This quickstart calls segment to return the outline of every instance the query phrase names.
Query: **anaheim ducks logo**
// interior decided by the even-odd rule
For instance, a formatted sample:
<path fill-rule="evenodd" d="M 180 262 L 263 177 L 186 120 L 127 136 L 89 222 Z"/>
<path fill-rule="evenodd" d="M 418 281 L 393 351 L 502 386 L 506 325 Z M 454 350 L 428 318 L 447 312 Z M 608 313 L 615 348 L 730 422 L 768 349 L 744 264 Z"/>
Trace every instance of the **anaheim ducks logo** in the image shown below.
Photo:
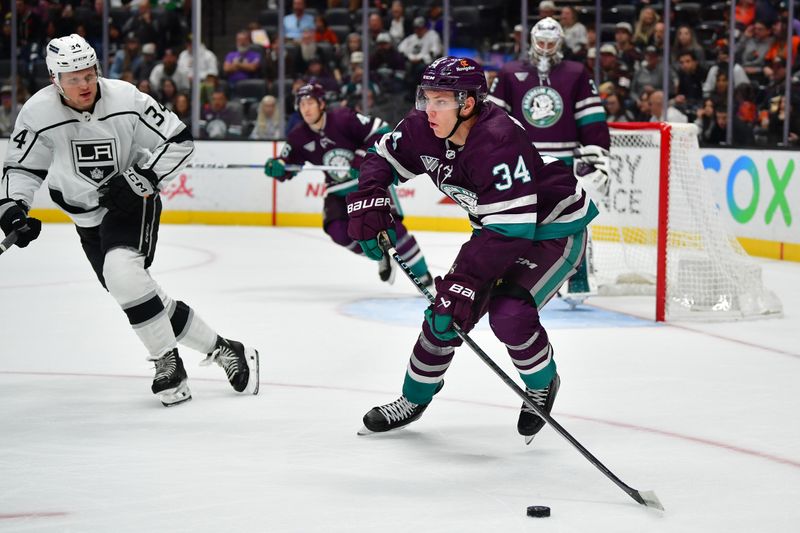
<path fill-rule="evenodd" d="M 467 189 L 455 185 L 443 184 L 439 187 L 443 192 L 459 205 L 473 215 L 477 214 L 477 195 L 473 192 Z"/>
<path fill-rule="evenodd" d="M 546 128 L 551 126 L 557 122 L 562 116 L 564 106 L 563 101 L 559 93 L 551 87 L 543 86 L 539 86 L 531 89 L 525 94 L 522 100 L 523 113 L 527 122 L 538 128 Z"/>
<path fill-rule="evenodd" d="M 354 157 L 354 153 L 349 150 L 338 148 L 327 151 L 323 156 L 323 165 L 330 166 L 349 167 Z M 334 181 L 338 183 L 346 181 L 350 179 L 349 171 L 343 171 L 334 172 L 328 171 L 327 173 Z"/>

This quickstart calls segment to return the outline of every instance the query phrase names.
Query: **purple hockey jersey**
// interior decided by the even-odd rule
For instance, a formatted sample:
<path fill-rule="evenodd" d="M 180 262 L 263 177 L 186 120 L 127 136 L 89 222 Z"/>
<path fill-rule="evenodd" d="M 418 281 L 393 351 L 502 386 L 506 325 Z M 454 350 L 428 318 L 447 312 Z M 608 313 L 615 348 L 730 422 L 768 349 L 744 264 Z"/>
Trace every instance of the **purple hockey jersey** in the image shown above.
<path fill-rule="evenodd" d="M 326 165 L 359 168 L 367 149 L 385 133 L 389 131 L 388 123 L 379 118 L 366 116 L 344 107 L 326 111 L 324 127 L 317 133 L 304 122 L 299 123 L 288 135 L 280 156 L 288 164 L 303 164 L 307 162 L 318 165 Z M 357 188 L 358 179 L 351 179 L 349 171 L 326 172 L 327 194 L 343 195 Z"/>
<path fill-rule="evenodd" d="M 388 188 L 397 179 L 403 182 L 420 175 L 427 176 L 439 189 L 467 211 L 473 228 L 478 236 L 464 245 L 460 258 L 469 254 L 471 264 L 466 274 L 475 279 L 484 281 L 497 276 L 529 246 L 531 241 L 571 236 L 582 229 L 599 213 L 579 184 L 569 168 L 550 157 L 547 165 L 530 143 L 523 127 L 503 110 L 490 103 L 485 103 L 463 146 L 459 147 L 436 137 L 429 126 L 426 113 L 415 110 L 408 114 L 391 133 L 385 134 L 367 156 L 361 167 L 359 189 Z M 473 247 L 472 253 L 464 250 Z"/>
<path fill-rule="evenodd" d="M 489 100 L 504 108 L 524 125 L 529 137 L 541 154 L 556 157 L 571 166 L 573 159 L 573 150 L 582 145 L 596 145 L 609 150 L 610 138 L 604 109 L 593 80 L 583 64 L 572 61 L 562 61 L 552 68 L 546 81 L 540 79 L 537 68 L 528 61 L 511 61 L 504 66 L 490 88 Z"/>

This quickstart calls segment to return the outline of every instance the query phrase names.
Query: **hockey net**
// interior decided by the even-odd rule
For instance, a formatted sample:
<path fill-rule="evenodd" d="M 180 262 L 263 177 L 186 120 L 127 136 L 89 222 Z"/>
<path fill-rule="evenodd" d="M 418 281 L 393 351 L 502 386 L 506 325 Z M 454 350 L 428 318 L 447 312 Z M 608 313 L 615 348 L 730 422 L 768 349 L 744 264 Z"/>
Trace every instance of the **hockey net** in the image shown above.
<path fill-rule="evenodd" d="M 611 133 L 611 186 L 608 196 L 600 201 L 600 214 L 592 225 L 594 272 L 600 295 L 653 294 L 656 300 L 656 320 L 706 320 L 747 318 L 781 314 L 781 303 L 762 283 L 760 266 L 748 256 L 733 234 L 726 228 L 713 196 L 711 184 L 703 172 L 695 126 L 689 124 L 644 123 L 612 124 Z"/>

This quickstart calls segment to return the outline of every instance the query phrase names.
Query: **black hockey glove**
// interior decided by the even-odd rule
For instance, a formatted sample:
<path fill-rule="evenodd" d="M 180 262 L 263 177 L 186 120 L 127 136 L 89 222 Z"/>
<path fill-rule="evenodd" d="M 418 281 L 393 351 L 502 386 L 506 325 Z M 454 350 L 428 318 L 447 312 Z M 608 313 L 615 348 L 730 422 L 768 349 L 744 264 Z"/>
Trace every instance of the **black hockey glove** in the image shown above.
<path fill-rule="evenodd" d="M 24 248 L 39 236 L 41 229 L 41 220 L 27 216 L 27 207 L 21 202 L 7 198 L 0 201 L 0 227 L 7 237 L 13 230 L 17 230 L 17 239 L 15 244 L 20 248 Z"/>
<path fill-rule="evenodd" d="M 157 194 L 155 174 L 151 171 L 145 171 L 135 165 L 122 173 L 111 178 L 98 189 L 100 205 L 110 210 L 130 214 L 139 213 L 146 198 L 153 194 Z"/>

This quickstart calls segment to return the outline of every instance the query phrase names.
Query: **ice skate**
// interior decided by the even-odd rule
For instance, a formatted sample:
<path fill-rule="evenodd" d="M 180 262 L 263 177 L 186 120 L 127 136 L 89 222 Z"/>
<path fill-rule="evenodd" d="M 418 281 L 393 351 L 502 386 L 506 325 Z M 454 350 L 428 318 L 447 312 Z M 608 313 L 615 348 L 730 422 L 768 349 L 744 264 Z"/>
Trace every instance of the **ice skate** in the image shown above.
<path fill-rule="evenodd" d="M 215 362 L 224 369 L 231 385 L 235 391 L 256 395 L 259 391 L 259 352 L 251 347 L 247 347 L 237 341 L 223 338 L 218 335 L 215 347 L 200 364 L 204 367 Z"/>
<path fill-rule="evenodd" d="M 396 269 L 393 263 L 391 258 L 388 253 L 384 253 L 379 261 L 379 276 L 381 281 L 385 282 L 389 284 L 393 284 L 395 279 Z"/>
<path fill-rule="evenodd" d="M 157 395 L 164 406 L 168 407 L 180 404 L 191 399 L 191 393 L 187 383 L 187 376 L 182 361 L 179 356 L 177 349 L 173 349 L 157 359 L 149 359 L 155 362 L 155 374 L 151 388 L 152 392 Z"/>
<path fill-rule="evenodd" d="M 401 395 L 401 397 L 391 403 L 372 408 L 363 418 L 364 426 L 356 433 L 361 436 L 373 433 L 379 433 L 386 432 L 402 428 L 419 418 L 427 408 L 429 404 L 417 404 L 409 401 L 406 397 Z M 440 380 L 434 395 L 440 391 L 444 382 Z"/>
<path fill-rule="evenodd" d="M 530 444 L 537 433 L 541 430 L 546 422 L 533 410 L 527 404 L 523 403 L 518 421 L 518 432 L 525 437 L 526 446 Z M 560 379 L 557 373 L 553 378 L 548 386 L 543 389 L 526 389 L 526 394 L 531 401 L 541 408 L 541 410 L 548 414 L 551 412 L 552 407 L 560 386 Z"/>

